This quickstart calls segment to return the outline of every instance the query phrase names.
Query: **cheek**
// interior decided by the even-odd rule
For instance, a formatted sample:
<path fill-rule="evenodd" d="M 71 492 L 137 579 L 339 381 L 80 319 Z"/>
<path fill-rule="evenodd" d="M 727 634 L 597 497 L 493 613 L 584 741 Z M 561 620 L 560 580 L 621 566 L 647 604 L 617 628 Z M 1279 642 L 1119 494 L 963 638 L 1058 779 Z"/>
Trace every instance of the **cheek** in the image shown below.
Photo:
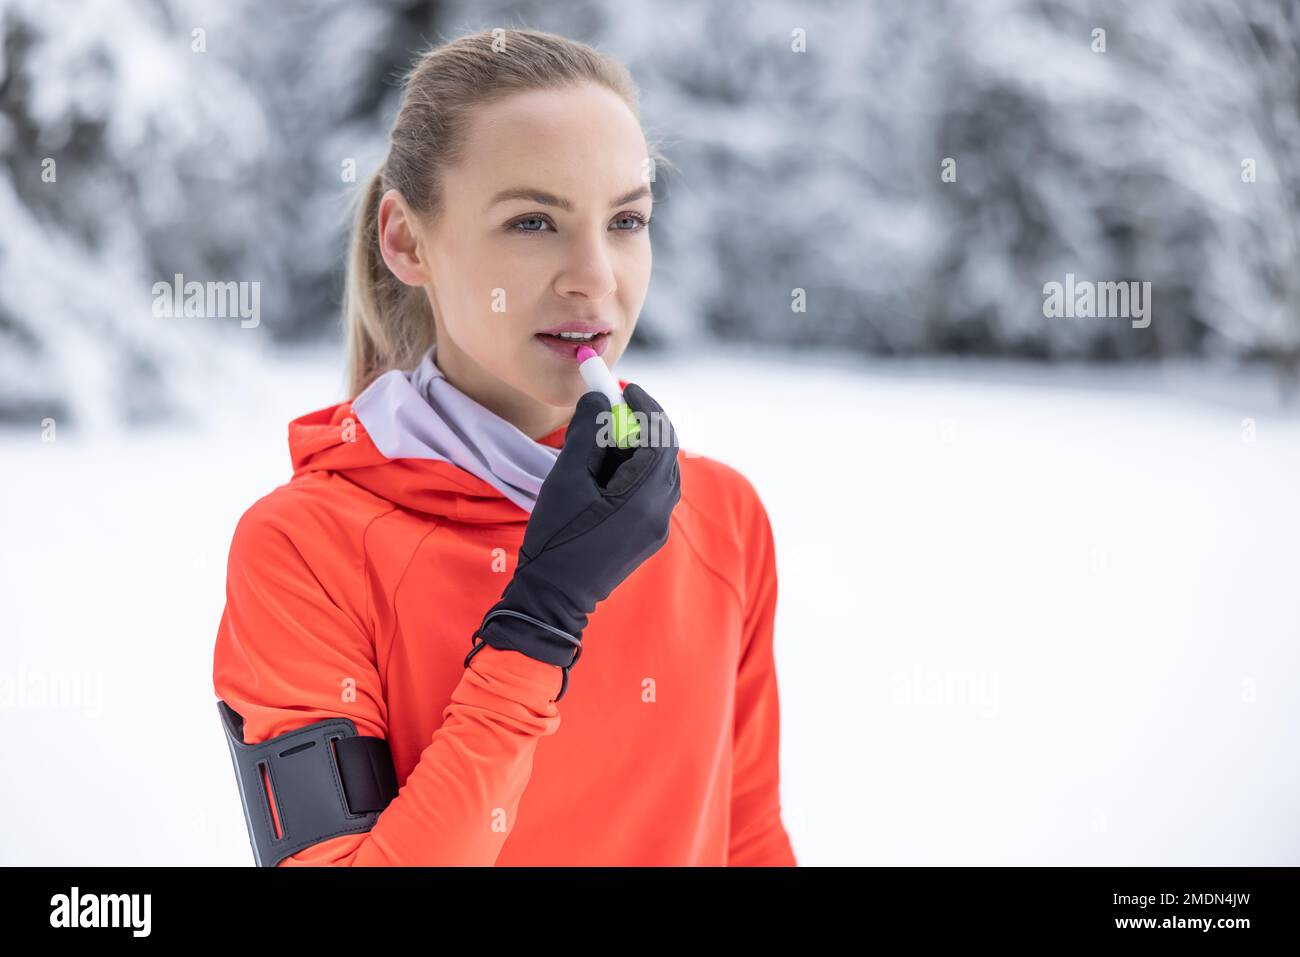
<path fill-rule="evenodd" d="M 635 247 L 627 251 L 624 270 L 628 277 L 629 283 L 633 285 L 643 285 L 648 282 L 651 271 L 652 261 L 652 249 L 648 237 L 635 244 Z"/>
<path fill-rule="evenodd" d="M 528 326 L 530 304 L 533 294 L 526 275 L 521 274 L 524 264 L 503 256 L 488 255 L 485 250 L 484 256 L 468 256 L 450 267 L 440 299 L 444 306 L 444 320 L 459 342 L 491 344 L 504 332 L 517 326 L 521 328 Z"/>
<path fill-rule="evenodd" d="M 495 248 L 477 266 L 474 284 L 477 290 L 473 310 L 494 335 L 504 332 L 517 332 L 533 328 L 535 305 L 548 288 L 549 274 L 546 264 L 539 257 L 517 249 L 514 244 L 507 243 Z"/>
<path fill-rule="evenodd" d="M 652 268 L 652 257 L 647 243 L 644 253 L 640 252 L 630 256 L 621 272 L 619 284 L 619 293 L 620 301 L 631 318 L 635 317 L 647 294 Z"/>

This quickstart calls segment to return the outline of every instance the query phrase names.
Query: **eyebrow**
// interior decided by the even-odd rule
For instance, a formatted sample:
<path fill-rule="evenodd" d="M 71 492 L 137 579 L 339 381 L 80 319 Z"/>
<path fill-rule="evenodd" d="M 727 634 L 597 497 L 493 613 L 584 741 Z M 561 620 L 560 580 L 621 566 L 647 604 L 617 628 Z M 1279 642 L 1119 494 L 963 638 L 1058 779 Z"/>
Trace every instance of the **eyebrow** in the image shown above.
<path fill-rule="evenodd" d="M 501 202 L 514 199 L 524 199 L 544 205 L 553 206 L 568 212 L 573 210 L 573 202 L 542 190 L 530 187 L 517 187 L 500 191 L 490 201 L 485 209 L 489 209 Z M 648 186 L 643 185 L 614 200 L 610 204 L 611 208 L 634 201 L 652 194 Z"/>

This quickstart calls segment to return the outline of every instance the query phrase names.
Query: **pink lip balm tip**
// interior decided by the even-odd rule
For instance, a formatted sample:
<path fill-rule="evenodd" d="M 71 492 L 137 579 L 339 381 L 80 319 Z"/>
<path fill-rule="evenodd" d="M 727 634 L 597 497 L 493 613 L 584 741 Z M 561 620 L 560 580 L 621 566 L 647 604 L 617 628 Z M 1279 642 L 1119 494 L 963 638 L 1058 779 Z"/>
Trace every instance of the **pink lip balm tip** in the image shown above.
<path fill-rule="evenodd" d="M 576 359 L 579 364 L 591 357 L 598 354 L 591 348 L 587 346 L 580 346 L 576 353 Z"/>

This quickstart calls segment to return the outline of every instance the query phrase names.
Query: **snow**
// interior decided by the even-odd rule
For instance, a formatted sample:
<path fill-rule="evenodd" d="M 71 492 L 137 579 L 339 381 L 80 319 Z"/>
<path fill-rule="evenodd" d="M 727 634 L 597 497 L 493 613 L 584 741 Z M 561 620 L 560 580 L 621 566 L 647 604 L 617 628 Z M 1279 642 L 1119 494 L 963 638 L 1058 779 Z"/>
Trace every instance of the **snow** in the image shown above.
<path fill-rule="evenodd" d="M 776 644 L 782 707 L 783 817 L 802 865 L 928 864 L 1293 865 L 1300 863 L 1298 630 L 1294 584 L 1299 526 L 1300 419 L 1272 405 L 1269 381 L 1201 366 L 1114 370 L 932 362 L 918 365 L 713 347 L 684 360 L 629 355 L 617 373 L 645 385 L 673 416 L 685 447 L 733 465 L 754 483 L 774 523 L 780 581 Z M 0 864 L 251 864 L 251 855 L 211 684 L 211 650 L 223 604 L 225 556 L 237 518 L 254 500 L 289 478 L 286 421 L 342 398 L 341 356 L 331 348 L 249 367 L 221 395 L 223 413 L 201 429 L 64 432 L 43 444 L 39 425 L 0 432 L 7 495 L 0 498 L 0 597 L 6 612 L 0 719 L 9 765 L 32 773 L 0 775 L 0 801 L 24 817 L 0 842 Z"/>

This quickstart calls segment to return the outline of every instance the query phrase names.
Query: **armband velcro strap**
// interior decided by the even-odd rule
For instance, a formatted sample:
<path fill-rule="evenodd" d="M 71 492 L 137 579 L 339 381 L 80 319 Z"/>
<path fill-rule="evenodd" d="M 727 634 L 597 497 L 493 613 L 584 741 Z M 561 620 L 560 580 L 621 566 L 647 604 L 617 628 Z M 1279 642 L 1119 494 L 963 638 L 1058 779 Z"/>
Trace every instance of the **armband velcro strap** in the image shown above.
<path fill-rule="evenodd" d="M 380 813 L 399 792 L 389 746 L 383 738 L 358 735 L 355 723 L 349 718 L 324 719 L 253 745 L 243 742 L 243 718 L 220 699 L 217 703 L 232 758 L 256 865 L 274 867 L 285 858 L 309 846 L 339 835 L 369 831 Z"/>

